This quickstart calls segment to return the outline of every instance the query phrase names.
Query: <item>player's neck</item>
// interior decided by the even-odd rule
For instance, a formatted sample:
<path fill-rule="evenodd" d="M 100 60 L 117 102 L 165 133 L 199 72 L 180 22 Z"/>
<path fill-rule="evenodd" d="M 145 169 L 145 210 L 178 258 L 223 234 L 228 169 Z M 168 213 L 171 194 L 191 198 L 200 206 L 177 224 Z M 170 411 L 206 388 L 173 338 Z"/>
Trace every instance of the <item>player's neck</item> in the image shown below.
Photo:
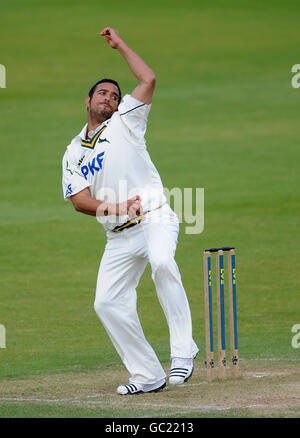
<path fill-rule="evenodd" d="M 101 120 L 88 120 L 88 130 L 94 130 L 102 124 L 105 120 L 105 119 Z"/>
<path fill-rule="evenodd" d="M 89 117 L 88 119 L 87 132 L 96 130 L 105 120 L 106 119 L 93 119 Z"/>

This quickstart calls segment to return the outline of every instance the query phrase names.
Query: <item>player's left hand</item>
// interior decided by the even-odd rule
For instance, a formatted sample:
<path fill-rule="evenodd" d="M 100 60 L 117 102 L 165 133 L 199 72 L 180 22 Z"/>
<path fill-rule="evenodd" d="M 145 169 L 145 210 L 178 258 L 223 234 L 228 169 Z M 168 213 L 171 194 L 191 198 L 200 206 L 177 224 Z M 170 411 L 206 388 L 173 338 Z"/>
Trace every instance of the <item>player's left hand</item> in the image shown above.
<path fill-rule="evenodd" d="M 115 211 L 118 212 L 114 214 L 118 215 L 127 215 L 131 218 L 135 217 L 141 214 L 142 214 L 141 196 L 137 195 L 129 199 L 118 204 L 112 204 L 110 205 L 115 205 Z"/>
<path fill-rule="evenodd" d="M 120 44 L 122 43 L 122 39 L 121 38 L 116 30 L 111 28 L 112 27 L 105 27 L 100 33 L 101 36 L 104 36 L 105 39 L 110 46 L 115 49 L 118 49 Z"/>
<path fill-rule="evenodd" d="M 142 211 L 141 200 L 135 200 L 130 206 L 128 210 L 128 214 L 129 218 L 133 218 L 142 214 Z"/>

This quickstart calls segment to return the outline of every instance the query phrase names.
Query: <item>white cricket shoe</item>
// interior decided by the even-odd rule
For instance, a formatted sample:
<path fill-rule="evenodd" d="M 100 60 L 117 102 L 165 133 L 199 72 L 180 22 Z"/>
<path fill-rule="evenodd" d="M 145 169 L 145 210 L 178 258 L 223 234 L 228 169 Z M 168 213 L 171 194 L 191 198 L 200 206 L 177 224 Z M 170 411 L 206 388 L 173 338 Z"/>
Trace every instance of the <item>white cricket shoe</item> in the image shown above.
<path fill-rule="evenodd" d="M 187 381 L 192 375 L 194 367 L 193 366 L 193 359 L 192 359 L 173 358 L 169 375 L 169 383 L 172 385 L 179 385 Z"/>
<path fill-rule="evenodd" d="M 121 395 L 135 395 L 143 393 L 157 392 L 163 389 L 166 385 L 165 379 L 161 381 L 150 385 L 144 385 L 136 383 L 135 384 L 131 383 L 126 385 L 122 385 L 117 388 L 117 393 Z"/>

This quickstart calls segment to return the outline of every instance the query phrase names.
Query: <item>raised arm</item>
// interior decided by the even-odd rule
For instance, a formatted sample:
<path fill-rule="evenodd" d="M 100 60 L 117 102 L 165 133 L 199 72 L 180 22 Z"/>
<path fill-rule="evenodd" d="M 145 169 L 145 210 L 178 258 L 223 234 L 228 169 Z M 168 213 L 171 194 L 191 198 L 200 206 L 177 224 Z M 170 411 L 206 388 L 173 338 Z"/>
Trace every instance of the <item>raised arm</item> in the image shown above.
<path fill-rule="evenodd" d="M 132 72 L 137 79 L 139 83 L 137 87 L 133 91 L 131 95 L 138 100 L 146 104 L 151 104 L 156 81 L 155 74 L 139 55 L 138 55 L 122 40 L 117 31 L 109 27 L 105 27 L 99 35 L 103 36 L 108 43 L 113 49 L 117 49 L 124 58 Z"/>

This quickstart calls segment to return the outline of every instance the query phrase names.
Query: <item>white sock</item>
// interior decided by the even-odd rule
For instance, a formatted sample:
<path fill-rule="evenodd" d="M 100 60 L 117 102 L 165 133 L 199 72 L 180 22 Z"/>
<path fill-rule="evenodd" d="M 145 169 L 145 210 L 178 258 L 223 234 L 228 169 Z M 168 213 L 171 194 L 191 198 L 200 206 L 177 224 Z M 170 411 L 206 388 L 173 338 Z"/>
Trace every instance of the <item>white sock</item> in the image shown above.
<path fill-rule="evenodd" d="M 172 363 L 171 368 L 178 367 L 192 366 L 193 362 L 193 359 L 191 358 L 183 358 L 173 357 L 172 359 Z"/>

